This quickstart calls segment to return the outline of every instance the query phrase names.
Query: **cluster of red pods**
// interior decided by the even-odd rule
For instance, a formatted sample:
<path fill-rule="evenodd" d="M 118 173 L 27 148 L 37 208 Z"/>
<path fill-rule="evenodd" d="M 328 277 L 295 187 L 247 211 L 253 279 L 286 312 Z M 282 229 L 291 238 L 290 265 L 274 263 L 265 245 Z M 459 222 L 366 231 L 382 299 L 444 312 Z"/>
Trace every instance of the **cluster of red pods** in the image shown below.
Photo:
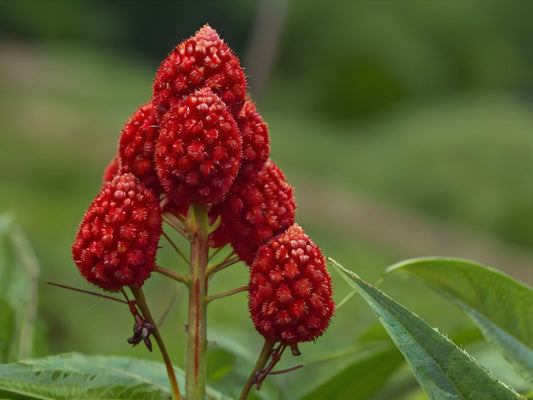
<path fill-rule="evenodd" d="M 187 217 L 190 204 L 206 204 L 210 222 L 218 221 L 218 228 L 209 235 L 209 246 L 215 249 L 229 244 L 241 260 L 250 267 L 248 294 L 250 315 L 258 332 L 271 342 L 291 346 L 297 352 L 297 343 L 313 340 L 322 334 L 329 324 L 334 309 L 330 278 L 322 252 L 294 221 L 296 208 L 291 187 L 280 170 L 270 158 L 268 128 L 246 91 L 246 79 L 238 59 L 213 28 L 206 25 L 192 37 L 179 44 L 162 63 L 155 76 L 152 99 L 135 111 L 122 130 L 117 155 L 105 172 L 103 187 L 88 209 L 80 225 L 72 250 L 73 258 L 82 275 L 90 282 L 110 292 L 121 291 L 124 286 L 141 287 L 153 270 L 162 230 L 162 214 L 167 213 Z"/>

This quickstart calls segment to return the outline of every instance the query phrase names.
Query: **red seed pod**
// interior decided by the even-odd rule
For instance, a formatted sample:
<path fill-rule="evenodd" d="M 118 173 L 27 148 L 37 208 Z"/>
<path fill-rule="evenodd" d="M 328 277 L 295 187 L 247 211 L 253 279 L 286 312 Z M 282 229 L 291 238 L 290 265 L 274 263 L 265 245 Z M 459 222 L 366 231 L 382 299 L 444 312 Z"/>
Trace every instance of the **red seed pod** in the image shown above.
<path fill-rule="evenodd" d="M 120 165 L 120 160 L 118 156 L 118 155 L 114 158 L 113 158 L 106 168 L 103 175 L 103 183 L 105 184 L 110 181 L 119 173 Z"/>
<path fill-rule="evenodd" d="M 159 133 L 159 127 L 155 119 L 151 101 L 138 108 L 125 124 L 122 130 L 119 142 L 119 152 L 121 172 L 132 172 L 145 186 L 153 189 L 159 193 L 160 189 L 153 161 L 155 146 Z"/>
<path fill-rule="evenodd" d="M 151 189 L 146 188 L 133 174 L 127 173 L 116 176 L 105 185 L 88 209 L 80 225 L 72 250 L 73 258 L 81 274 L 90 282 L 106 290 L 116 291 L 127 285 L 140 287 L 149 276 L 153 268 L 159 239 L 162 232 L 162 220 L 158 200 Z"/>
<path fill-rule="evenodd" d="M 290 345 L 313 340 L 322 334 L 328 326 L 334 310 L 334 304 L 332 299 L 331 278 L 326 268 L 326 262 L 320 250 L 304 232 L 300 226 L 294 224 L 287 231 L 273 239 L 266 245 L 260 248 L 251 266 L 249 290 L 249 308 L 254 325 L 260 334 L 268 340 Z"/>
<path fill-rule="evenodd" d="M 256 110 L 254 103 L 248 98 L 237 117 L 236 121 L 241 133 L 243 142 L 242 151 L 242 159 L 239 174 L 245 174 L 259 171 L 268 159 L 270 150 L 269 147 L 269 140 L 268 129 L 260 114 Z"/>
<path fill-rule="evenodd" d="M 210 211 L 211 220 L 221 217 L 220 227 L 210 235 L 210 246 L 219 248 L 229 242 L 241 260 L 250 265 L 259 247 L 267 242 L 275 235 L 283 232 L 294 223 L 295 213 L 296 208 L 292 188 L 286 181 L 281 171 L 270 159 L 258 173 L 238 176 L 223 202 L 216 204 Z"/>
<path fill-rule="evenodd" d="M 220 98 L 209 89 L 204 88 L 189 96 L 177 107 L 170 110 L 162 117 L 160 128 L 160 135 L 156 146 L 155 157 L 156 170 L 163 189 L 169 199 L 180 209 L 183 203 L 213 203 L 222 199 L 229 189 L 237 173 L 241 158 L 242 140 L 239 130 L 230 112 Z"/>
<path fill-rule="evenodd" d="M 200 88 L 210 88 L 227 104 L 236 115 L 244 102 L 246 90 L 246 82 L 244 73 L 236 56 L 227 45 L 209 25 L 205 25 L 192 37 L 177 46 L 162 63 L 155 76 L 153 87 L 153 102 L 159 119 L 166 112 L 180 103 L 182 99 Z"/>

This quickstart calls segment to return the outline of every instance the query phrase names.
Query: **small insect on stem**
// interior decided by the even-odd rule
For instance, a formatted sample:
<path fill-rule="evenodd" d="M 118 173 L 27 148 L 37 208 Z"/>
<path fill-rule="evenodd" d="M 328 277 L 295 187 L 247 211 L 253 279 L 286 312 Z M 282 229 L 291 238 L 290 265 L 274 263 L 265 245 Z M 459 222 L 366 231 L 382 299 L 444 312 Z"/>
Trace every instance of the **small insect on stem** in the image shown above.
<path fill-rule="evenodd" d="M 71 290 L 104 298 L 129 305 L 129 309 L 135 320 L 133 328 L 133 336 L 127 339 L 127 342 L 135 346 L 143 341 L 149 351 L 152 351 L 152 344 L 150 340 L 150 335 L 154 333 L 155 327 L 152 323 L 144 320 L 141 316 L 137 308 L 135 300 L 130 300 L 123 289 L 120 289 L 126 300 L 124 300 L 94 292 L 68 286 L 52 282 L 46 282 L 47 284 L 70 290 Z"/>
<path fill-rule="evenodd" d="M 122 288 L 121 291 L 126 299 L 129 306 L 130 311 L 134 317 L 135 321 L 133 329 L 133 336 L 127 339 L 128 343 L 132 344 L 132 346 L 136 346 L 142 340 L 150 352 L 152 351 L 152 344 L 150 340 L 150 335 L 154 333 L 155 327 L 151 322 L 145 320 L 141 317 L 137 308 L 135 300 L 129 300 L 124 290 Z"/>

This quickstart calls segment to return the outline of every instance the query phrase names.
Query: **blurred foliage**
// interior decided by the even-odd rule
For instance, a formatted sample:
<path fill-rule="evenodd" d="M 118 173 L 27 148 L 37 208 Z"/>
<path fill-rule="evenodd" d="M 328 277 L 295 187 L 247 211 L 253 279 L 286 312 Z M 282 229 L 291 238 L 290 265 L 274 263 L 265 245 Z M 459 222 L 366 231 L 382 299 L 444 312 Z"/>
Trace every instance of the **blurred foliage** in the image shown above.
<path fill-rule="evenodd" d="M 470 90 L 506 90 L 531 102 L 533 86 L 531 67 L 533 63 L 533 43 L 529 39 L 533 34 L 533 27 L 529 22 L 533 16 L 533 4 L 529 2 L 493 2 L 467 1 L 450 3 L 442 2 L 382 2 L 361 1 L 357 2 L 312 2 L 312 7 L 306 2 L 296 2 L 290 9 L 289 19 L 280 53 L 278 67 L 287 81 L 309 90 L 307 99 L 316 110 L 336 120 L 340 118 L 352 120 L 382 112 L 385 108 L 410 100 L 429 100 L 437 96 L 445 96 L 454 92 Z"/>
<path fill-rule="evenodd" d="M 189 36 L 206 23 L 215 26 L 235 51 L 242 50 L 249 27 L 249 23 L 253 18 L 255 7 L 254 1 L 236 0 L 225 2 L 211 0 L 205 1 L 182 1 L 154 0 L 149 3 L 139 0 L 97 1 L 39 0 L 9 0 L 0 2 L 0 34 L 7 36 L 20 37 L 39 42 L 52 41 L 92 44 L 109 51 L 117 49 L 127 50 L 140 56 L 153 58 L 159 60 L 184 38 Z"/>
<path fill-rule="evenodd" d="M 281 5 L 273 11 L 283 12 L 286 3 L 286 21 L 276 67 L 281 76 L 293 84 L 309 91 L 305 97 L 316 109 L 334 118 L 355 119 L 376 113 L 387 107 L 412 98 L 427 99 L 456 91 L 475 89 L 512 91 L 530 101 L 533 84 L 530 67 L 533 63 L 533 26 L 529 23 L 533 17 L 533 3 L 522 1 L 498 1 L 484 2 L 471 0 L 451 3 L 442 2 L 346 1 L 318 2 L 299 1 L 275 2 Z M 243 54 L 259 2 L 241 0 L 221 1 L 153 1 L 149 5 L 141 1 L 68 1 L 62 0 L 34 1 L 7 1 L 0 2 L 0 34 L 40 41 L 64 41 L 93 44 L 108 50 L 120 49 L 159 60 L 182 38 L 187 37 L 205 23 L 213 24 L 238 54 Z"/>
<path fill-rule="evenodd" d="M 40 272 L 40 266 L 35 254 L 25 234 L 13 220 L 12 216 L 0 213 L 0 363 L 12 362 L 44 354 L 47 350 L 45 331 L 42 320 L 38 316 L 38 284 Z"/>
<path fill-rule="evenodd" d="M 265 117 L 272 128 L 272 144 L 274 157 L 285 165 L 292 174 L 308 176 L 378 198 L 464 226 L 473 226 L 486 233 L 525 246 L 533 246 L 533 130 L 533 119 L 530 106 L 510 96 L 480 94 L 450 98 L 435 99 L 424 104 L 412 104 L 399 108 L 361 127 L 336 126 L 313 115 L 303 117 L 268 112 Z M 317 163 L 320 156 L 328 163 Z"/>

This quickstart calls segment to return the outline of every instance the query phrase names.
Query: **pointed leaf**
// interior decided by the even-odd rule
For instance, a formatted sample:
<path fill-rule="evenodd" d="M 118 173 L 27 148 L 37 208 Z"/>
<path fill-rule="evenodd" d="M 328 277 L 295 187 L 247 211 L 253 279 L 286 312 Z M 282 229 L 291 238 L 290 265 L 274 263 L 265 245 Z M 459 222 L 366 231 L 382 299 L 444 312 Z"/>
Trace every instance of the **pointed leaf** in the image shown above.
<path fill-rule="evenodd" d="M 77 353 L 69 353 L 38 359 L 31 359 L 9 364 L 0 364 L 0 397 L 31 399 L 104 399 L 108 400 L 117 399 L 171 399 L 167 375 L 163 364 L 153 361 L 124 357 L 88 356 Z M 184 387 L 183 371 L 175 369 L 180 387 Z M 210 390 L 210 394 L 216 399 L 226 399 L 228 398 Z"/>
<path fill-rule="evenodd" d="M 382 346 L 378 351 L 374 350 L 370 351 L 362 351 L 359 357 L 352 363 L 306 395 L 303 400 L 321 399 L 338 400 L 344 399 L 363 400 L 378 392 L 382 388 L 384 383 L 397 369 L 403 362 L 403 358 L 396 348 L 389 346 Z"/>
<path fill-rule="evenodd" d="M 13 219 L 9 214 L 0 215 L 0 292 L 1 302 L 5 304 L 0 310 L 0 320 L 11 322 L 0 326 L 0 336 L 6 340 L 0 346 L 0 363 L 30 357 L 32 353 L 37 314 L 38 282 L 40 267 L 33 250 L 25 234 L 17 225 L 13 223 Z"/>
<path fill-rule="evenodd" d="M 533 288 L 519 282 L 497 270 L 466 260 L 447 258 L 419 258 L 405 261 L 392 266 L 387 269 L 387 273 L 396 272 L 405 272 L 428 284 L 464 310 L 478 326 L 484 335 L 516 369 L 524 377 L 533 383 Z"/>
<path fill-rule="evenodd" d="M 450 399 L 493 400 L 520 399 L 519 395 L 510 388 L 500 382 L 474 360 L 470 355 L 459 348 L 451 341 L 432 328 L 423 320 L 377 289 L 362 280 L 354 273 L 335 263 L 334 264 L 350 285 L 356 289 L 361 296 L 377 314 L 379 319 L 409 364 L 419 383 L 430 399 Z"/>

